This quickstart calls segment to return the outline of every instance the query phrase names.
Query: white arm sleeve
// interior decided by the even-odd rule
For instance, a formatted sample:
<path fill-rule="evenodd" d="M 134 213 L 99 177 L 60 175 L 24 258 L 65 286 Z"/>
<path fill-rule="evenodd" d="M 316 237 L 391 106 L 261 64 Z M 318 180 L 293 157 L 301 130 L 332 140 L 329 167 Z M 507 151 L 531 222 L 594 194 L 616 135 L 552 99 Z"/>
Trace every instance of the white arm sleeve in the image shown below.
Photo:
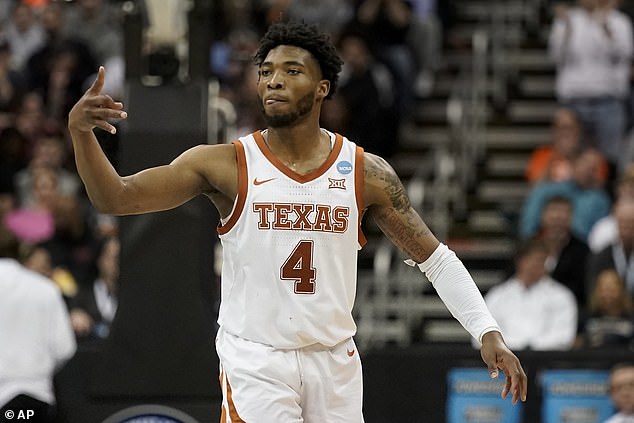
<path fill-rule="evenodd" d="M 446 245 L 441 243 L 426 261 L 417 265 L 411 259 L 405 262 L 411 265 L 416 265 L 425 274 L 450 312 L 474 338 L 481 342 L 483 334 L 493 331 L 501 331 L 497 323 L 489 311 L 479 290 L 461 260 Z"/>

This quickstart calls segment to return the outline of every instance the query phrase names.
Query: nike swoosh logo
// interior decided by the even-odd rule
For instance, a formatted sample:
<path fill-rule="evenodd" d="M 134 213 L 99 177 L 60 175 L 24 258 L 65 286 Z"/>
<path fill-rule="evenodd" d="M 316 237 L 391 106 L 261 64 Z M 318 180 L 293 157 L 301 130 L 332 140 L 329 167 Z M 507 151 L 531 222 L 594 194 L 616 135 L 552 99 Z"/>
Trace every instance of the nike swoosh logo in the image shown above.
<path fill-rule="evenodd" d="M 263 180 L 258 180 L 256 176 L 253 181 L 253 184 L 257 186 L 258 185 L 259 185 L 275 180 L 276 178 L 265 179 Z"/>
<path fill-rule="evenodd" d="M 350 358 L 351 357 L 354 355 L 355 351 L 354 349 L 352 350 L 347 350 L 347 354 Z"/>

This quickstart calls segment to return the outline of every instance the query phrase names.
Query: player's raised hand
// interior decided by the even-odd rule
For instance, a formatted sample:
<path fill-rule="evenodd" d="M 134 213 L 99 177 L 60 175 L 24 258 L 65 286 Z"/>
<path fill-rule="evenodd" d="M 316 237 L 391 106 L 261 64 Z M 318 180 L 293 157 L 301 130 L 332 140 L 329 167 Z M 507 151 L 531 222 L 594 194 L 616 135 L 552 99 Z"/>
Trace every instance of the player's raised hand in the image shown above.
<path fill-rule="evenodd" d="M 69 114 L 68 126 L 71 131 L 84 132 L 89 132 L 96 127 L 100 128 L 113 134 L 116 133 L 116 128 L 108 121 L 112 119 L 125 119 L 127 114 L 123 109 L 123 103 L 114 101 L 109 95 L 101 93 L 104 84 L 105 76 L 105 70 L 103 66 L 99 66 L 97 78 L 71 110 Z"/>
<path fill-rule="evenodd" d="M 519 360 L 506 345 L 500 333 L 493 331 L 485 334 L 482 339 L 481 355 L 488 368 L 490 374 L 492 378 L 498 377 L 499 369 L 503 372 L 506 378 L 504 387 L 501 394 L 502 398 L 506 398 L 510 392 L 512 396 L 512 403 L 515 404 L 520 400 L 524 402 L 527 397 L 527 377 L 521 365 Z"/>

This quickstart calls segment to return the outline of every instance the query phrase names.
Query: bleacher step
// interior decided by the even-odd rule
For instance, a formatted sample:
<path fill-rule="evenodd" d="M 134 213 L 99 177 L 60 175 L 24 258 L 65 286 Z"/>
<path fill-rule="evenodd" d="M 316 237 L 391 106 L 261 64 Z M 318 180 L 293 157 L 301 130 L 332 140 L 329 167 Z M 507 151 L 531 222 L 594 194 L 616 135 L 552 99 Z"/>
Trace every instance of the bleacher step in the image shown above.
<path fill-rule="evenodd" d="M 506 126 L 488 127 L 484 136 L 486 147 L 489 149 L 518 149 L 531 150 L 541 145 L 551 143 L 551 133 L 550 128 L 546 126 L 520 125 L 504 125 Z"/>
<path fill-rule="evenodd" d="M 455 319 L 449 319 L 445 320 L 435 320 L 424 323 L 424 337 L 426 341 L 433 342 L 462 342 L 466 343 L 470 342 L 471 336 Z"/>
<path fill-rule="evenodd" d="M 486 233 L 490 234 L 495 233 L 502 235 L 506 234 L 509 230 L 507 219 L 496 209 L 492 210 L 477 210 L 473 211 L 469 214 L 468 225 L 470 229 L 473 233 Z"/>
<path fill-rule="evenodd" d="M 555 79 L 554 75 L 525 75 L 521 77 L 519 85 L 521 94 L 526 97 L 548 97 L 555 98 Z"/>
<path fill-rule="evenodd" d="M 510 179 L 520 179 L 524 177 L 525 171 L 531 154 L 524 154 L 520 152 L 515 153 L 502 153 L 490 154 L 486 162 L 486 166 L 487 174 L 492 177 Z"/>
<path fill-rule="evenodd" d="M 522 203 L 530 190 L 530 186 L 525 181 L 486 180 L 481 182 L 477 189 L 478 198 L 484 201 L 499 203 Z"/>
<path fill-rule="evenodd" d="M 517 123 L 537 123 L 546 125 L 550 123 L 553 115 L 558 106 L 557 102 L 554 100 L 512 100 L 508 107 L 507 113 L 511 121 Z"/>

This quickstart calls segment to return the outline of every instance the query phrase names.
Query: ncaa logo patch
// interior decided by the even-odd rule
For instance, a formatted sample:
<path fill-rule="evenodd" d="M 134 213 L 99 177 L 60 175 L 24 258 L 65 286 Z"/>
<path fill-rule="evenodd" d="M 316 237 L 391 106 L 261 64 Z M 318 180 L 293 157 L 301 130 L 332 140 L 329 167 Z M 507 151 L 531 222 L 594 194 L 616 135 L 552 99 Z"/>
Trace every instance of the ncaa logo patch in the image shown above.
<path fill-rule="evenodd" d="M 353 169 L 353 167 L 351 163 L 347 161 L 342 161 L 338 163 L 337 164 L 337 168 L 338 172 L 345 175 L 350 173 Z"/>

